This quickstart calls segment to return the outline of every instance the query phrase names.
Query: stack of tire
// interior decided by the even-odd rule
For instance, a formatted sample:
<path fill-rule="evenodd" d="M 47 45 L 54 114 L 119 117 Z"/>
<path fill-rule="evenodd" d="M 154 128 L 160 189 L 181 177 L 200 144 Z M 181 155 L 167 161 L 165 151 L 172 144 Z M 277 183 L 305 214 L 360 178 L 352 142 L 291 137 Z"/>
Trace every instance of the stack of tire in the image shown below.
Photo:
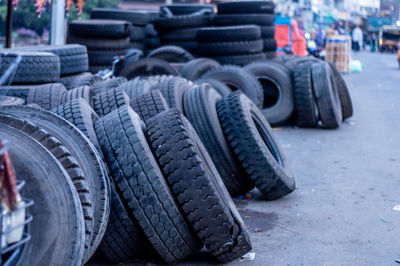
<path fill-rule="evenodd" d="M 212 5 L 168 5 L 161 7 L 161 18 L 154 20 L 153 22 L 155 29 L 159 32 L 160 36 L 161 45 L 172 45 L 181 47 L 190 52 L 196 53 L 198 45 L 197 46 L 196 35 L 199 28 L 209 26 L 212 24 L 212 19 L 213 9 Z"/>
<path fill-rule="evenodd" d="M 144 51 L 146 47 L 146 33 L 148 32 L 147 27 L 151 22 L 153 20 L 159 18 L 159 13 L 150 11 L 137 9 L 133 10 L 129 10 L 106 8 L 94 8 L 91 12 L 91 19 L 101 19 L 122 20 L 130 22 L 132 25 L 131 32 L 129 38 L 130 43 L 129 47 L 137 49 Z"/>
<path fill-rule="evenodd" d="M 247 25 L 243 26 L 235 26 L 217 27 L 203 28 L 198 31 L 197 35 L 197 39 L 199 43 L 198 52 L 201 56 L 212 58 L 222 64 L 240 65 L 241 66 L 248 64 L 256 60 L 265 59 L 265 55 L 263 52 L 263 41 L 261 38 L 261 31 L 260 27 L 253 25 Z"/>
<path fill-rule="evenodd" d="M 111 68 L 114 57 L 124 55 L 130 46 L 129 36 L 131 35 L 131 30 L 132 26 L 130 22 L 119 20 L 106 20 L 95 19 L 91 20 L 76 20 L 69 23 L 69 27 L 67 39 L 67 43 L 76 43 L 87 46 L 89 61 L 89 72 L 96 73 L 101 70 Z"/>
<path fill-rule="evenodd" d="M 277 48 L 277 43 L 274 37 L 275 33 L 274 20 L 275 17 L 274 12 L 275 4 L 271 1 L 236 1 L 234 2 L 224 2 L 217 5 L 218 12 L 213 21 L 215 26 L 223 26 L 246 25 L 256 25 L 260 26 L 264 47 L 264 53 L 267 58 L 271 58 L 275 57 L 275 52 Z"/>

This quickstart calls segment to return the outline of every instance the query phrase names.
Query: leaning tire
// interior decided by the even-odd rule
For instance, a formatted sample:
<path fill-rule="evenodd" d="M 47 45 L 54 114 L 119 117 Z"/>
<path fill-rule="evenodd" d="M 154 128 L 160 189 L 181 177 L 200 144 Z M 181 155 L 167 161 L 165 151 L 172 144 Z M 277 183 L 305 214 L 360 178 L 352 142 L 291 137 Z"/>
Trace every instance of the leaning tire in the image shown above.
<path fill-rule="evenodd" d="M 156 58 L 146 58 L 148 59 L 143 59 L 135 62 L 121 71 L 120 76 L 127 78 L 129 80 L 139 76 L 165 75 L 179 76 L 178 71 L 167 62 L 163 60 Z"/>
<path fill-rule="evenodd" d="M 153 90 L 150 92 L 142 95 L 138 97 L 133 100 L 131 100 L 130 105 L 133 109 L 140 117 L 146 124 L 149 119 L 154 116 L 169 109 L 168 104 L 163 96 L 159 90 Z"/>
<path fill-rule="evenodd" d="M 217 61 L 207 58 L 198 58 L 188 62 L 182 67 L 181 72 L 181 76 L 186 79 L 194 81 L 198 79 L 203 75 L 209 71 L 214 69 L 220 66 L 220 65 Z"/>
<path fill-rule="evenodd" d="M 194 59 L 194 57 L 188 52 L 182 48 L 177 46 L 163 46 L 154 50 L 148 54 L 147 58 L 158 58 L 164 60 L 168 62 L 181 63 L 187 62 Z"/>
<path fill-rule="evenodd" d="M 287 120 L 293 112 L 294 108 L 292 81 L 291 72 L 279 63 L 269 62 L 257 62 L 246 66 L 244 69 L 253 74 L 258 80 L 263 87 L 264 94 L 263 113 L 267 120 L 271 124 L 280 124 Z M 270 99 L 275 99 L 274 101 L 270 102 Z"/>
<path fill-rule="evenodd" d="M 27 98 L 27 104 L 35 104 L 39 105 L 42 109 L 50 110 L 56 107 L 62 103 L 62 99 L 64 94 L 66 93 L 66 89 L 63 85 L 58 83 L 50 84 L 35 87 L 30 89 Z"/>
<path fill-rule="evenodd" d="M 101 117 L 106 115 L 119 108 L 125 105 L 129 105 L 129 98 L 124 91 L 120 88 L 117 88 L 113 89 L 107 90 L 95 96 L 94 101 L 94 109 L 97 114 Z"/>
<path fill-rule="evenodd" d="M 217 111 L 221 125 L 233 151 L 241 163 L 242 167 L 246 169 L 247 176 L 263 194 L 265 198 L 271 200 L 279 198 L 292 192 L 295 188 L 295 182 L 287 161 L 273 135 L 272 129 L 259 110 L 245 95 L 239 92 L 234 92 L 217 102 Z"/>
<path fill-rule="evenodd" d="M 95 129 L 102 149 L 115 181 L 117 188 L 121 191 L 120 195 L 126 203 L 144 233 L 154 248 L 167 263 L 176 263 L 197 251 L 199 246 L 191 231 L 186 223 L 162 174 L 153 156 L 145 138 L 141 121 L 138 116 L 128 105 L 116 110 L 96 122 Z"/>
<path fill-rule="evenodd" d="M 88 103 L 90 107 L 93 107 L 93 99 L 94 95 L 93 90 L 91 87 L 87 86 L 81 86 L 67 91 L 63 94 L 61 102 L 64 103 L 65 103 L 68 101 L 72 101 L 76 99 L 82 98 L 83 99 Z"/>

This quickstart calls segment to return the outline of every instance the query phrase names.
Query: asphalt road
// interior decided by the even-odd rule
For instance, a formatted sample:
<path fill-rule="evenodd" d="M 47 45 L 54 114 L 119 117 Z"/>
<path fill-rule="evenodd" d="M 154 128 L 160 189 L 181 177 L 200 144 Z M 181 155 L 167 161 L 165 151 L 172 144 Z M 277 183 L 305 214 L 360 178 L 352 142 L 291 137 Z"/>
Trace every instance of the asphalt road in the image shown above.
<path fill-rule="evenodd" d="M 400 211 L 393 210 L 394 206 L 400 203 L 400 74 L 395 55 L 364 52 L 354 55 L 354 59 L 359 59 L 365 66 L 363 73 L 347 75 L 346 79 L 354 105 L 355 114 L 336 130 L 312 129 L 303 129 L 292 127 L 277 128 L 275 131 L 292 167 L 297 183 L 297 189 L 290 195 L 280 200 L 269 202 L 258 199 L 257 195 L 251 200 L 234 200 L 250 230 L 255 256 L 253 261 L 234 261 L 230 265 L 397 265 L 396 259 L 400 259 Z M 199 265 L 214 262 L 203 255 L 180 264 L 184 265 Z"/>

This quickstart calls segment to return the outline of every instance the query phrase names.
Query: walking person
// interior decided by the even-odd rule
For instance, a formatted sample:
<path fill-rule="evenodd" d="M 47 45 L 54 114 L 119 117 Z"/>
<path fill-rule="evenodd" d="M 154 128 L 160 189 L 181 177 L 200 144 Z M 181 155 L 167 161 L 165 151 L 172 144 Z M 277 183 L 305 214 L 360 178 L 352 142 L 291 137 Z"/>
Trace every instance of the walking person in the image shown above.
<path fill-rule="evenodd" d="M 352 39 L 354 47 L 353 48 L 356 52 L 360 51 L 360 47 L 362 47 L 363 39 L 363 35 L 362 31 L 358 25 L 353 29 L 352 35 Z"/>

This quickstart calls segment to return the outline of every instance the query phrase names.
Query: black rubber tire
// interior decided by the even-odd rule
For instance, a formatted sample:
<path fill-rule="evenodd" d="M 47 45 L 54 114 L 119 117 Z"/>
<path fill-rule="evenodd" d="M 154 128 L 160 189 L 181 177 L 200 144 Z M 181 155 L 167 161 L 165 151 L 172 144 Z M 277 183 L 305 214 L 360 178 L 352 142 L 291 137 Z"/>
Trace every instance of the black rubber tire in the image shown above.
<path fill-rule="evenodd" d="M 153 257 L 156 253 L 152 247 L 133 216 L 128 210 L 128 208 L 121 199 L 113 184 L 111 186 L 111 197 L 110 216 L 105 234 L 99 247 L 106 257 L 115 263 L 120 263 L 139 258 Z"/>
<path fill-rule="evenodd" d="M 120 38 L 95 38 L 81 37 L 69 35 L 67 38 L 67 42 L 70 43 L 78 43 L 87 47 L 88 51 L 105 51 L 124 50 L 128 49 L 130 41 L 128 37 Z"/>
<path fill-rule="evenodd" d="M 11 84 L 27 84 L 48 83 L 57 82 L 60 77 L 60 60 L 58 56 L 51 53 L 41 52 L 35 52 L 15 51 L 14 53 L 21 55 L 21 59 L 14 77 Z M 15 59 L 15 58 L 8 56 L 2 56 L 0 64 L 0 73 L 4 73 Z"/>
<path fill-rule="evenodd" d="M 130 105 L 132 108 L 140 117 L 145 123 L 147 126 L 147 121 L 152 117 L 160 113 L 169 109 L 169 106 L 161 92 L 158 90 L 153 90 L 150 92 L 142 95 L 130 101 Z"/>
<path fill-rule="evenodd" d="M 79 265 L 83 263 L 85 236 L 83 214 L 78 195 L 66 171 L 53 155 L 42 145 L 21 131 L 5 125 L 0 125 L 0 138 L 8 140 L 7 148 L 16 171 L 18 178 L 25 181 L 24 196 L 33 200 L 35 204 L 29 208 L 29 212 L 34 218 L 29 225 L 29 233 L 31 237 L 30 241 L 25 244 L 19 257 L 17 265 L 52 265 L 56 264 L 67 265 Z"/>
<path fill-rule="evenodd" d="M 277 49 L 277 42 L 274 38 L 270 38 L 268 39 L 264 39 L 263 41 L 264 51 L 276 51 Z"/>
<path fill-rule="evenodd" d="M 217 61 L 223 65 L 231 65 L 244 66 L 249 64 L 255 61 L 260 60 L 266 59 L 266 57 L 264 53 L 255 53 L 251 54 L 238 54 L 236 55 L 218 56 L 212 58 Z"/>
<path fill-rule="evenodd" d="M 189 15 L 193 13 L 197 12 L 204 9 L 210 12 L 214 13 L 214 6 L 209 4 L 200 5 L 196 4 L 175 4 L 171 5 L 165 5 L 161 6 L 161 10 L 163 8 L 167 8 L 171 11 L 173 15 Z"/>
<path fill-rule="evenodd" d="M 25 100 L 24 99 L 10 96 L 0 96 L 0 106 L 11 105 L 23 105 L 25 104 Z"/>
<path fill-rule="evenodd" d="M 217 4 L 218 14 L 238 14 L 257 13 L 261 13 L 274 14 L 274 11 L 275 5 L 273 1 L 243 1 L 239 2 L 231 2 L 219 3 Z"/>
<path fill-rule="evenodd" d="M 302 57 L 291 55 L 283 55 L 283 63 L 289 70 L 293 72 L 295 68 L 297 63 L 305 62 L 309 62 L 316 63 L 322 62 L 321 60 L 314 57 L 309 56 L 307 57 Z"/>
<path fill-rule="evenodd" d="M 199 44 L 198 49 L 198 53 L 202 55 L 207 55 L 211 56 L 222 55 L 220 56 L 236 54 L 251 53 L 257 53 L 262 52 L 264 47 L 263 44 L 263 40 L 259 39 L 260 40 L 248 41 L 222 42 L 210 42 L 208 43 L 204 42 Z"/>
<path fill-rule="evenodd" d="M 295 189 L 295 182 L 291 171 L 278 143 L 275 139 L 271 128 L 260 111 L 249 98 L 240 92 L 234 92 L 217 102 L 217 110 L 220 122 L 226 137 L 232 149 L 247 172 L 247 177 L 251 179 L 266 199 L 271 200 L 277 199 L 290 193 Z"/>
<path fill-rule="evenodd" d="M 85 100 L 89 105 L 91 107 L 93 107 L 93 101 L 94 93 L 92 88 L 88 86 L 81 86 L 67 91 L 63 94 L 61 102 L 63 104 L 67 102 L 68 101 L 70 101 L 81 98 Z"/>
<path fill-rule="evenodd" d="M 215 26 L 223 26 L 244 25 L 252 25 L 267 26 L 271 26 L 274 24 L 274 20 L 275 16 L 272 14 L 231 14 L 227 15 L 218 15 L 214 17 L 213 21 Z"/>
<path fill-rule="evenodd" d="M 211 159 L 196 132 L 188 120 L 176 110 L 170 109 L 149 119 L 147 124 L 148 128 L 147 135 L 156 157 L 169 185 L 193 229 L 208 251 L 215 257 L 236 249 L 241 249 L 243 253 L 234 255 L 231 260 L 235 259 L 251 250 L 251 243 L 247 235 L 247 248 L 236 247 L 239 231 L 247 231 Z M 227 243 L 231 243 L 228 247 Z"/>
<path fill-rule="evenodd" d="M 62 103 L 62 98 L 66 91 L 65 87 L 59 83 L 53 83 L 30 88 L 26 101 L 28 105 L 33 103 L 39 105 L 42 109 L 50 110 L 56 107 Z"/>
<path fill-rule="evenodd" d="M 119 88 L 113 88 L 115 89 L 110 89 L 102 92 L 94 97 L 94 108 L 95 112 L 100 116 L 98 117 L 102 117 L 121 107 L 125 105 L 129 105 L 129 98 L 123 89 Z"/>
<path fill-rule="evenodd" d="M 184 49 L 180 47 L 170 45 L 172 46 L 163 46 L 154 50 L 147 55 L 147 58 L 156 58 L 164 60 L 168 62 L 177 62 L 175 63 L 183 62 L 187 62 L 194 59 L 193 55 L 192 55 Z"/>
<path fill-rule="evenodd" d="M 263 88 L 264 93 L 264 97 L 262 113 L 270 124 L 274 125 L 281 124 L 287 120 L 292 114 L 294 110 L 294 102 L 292 78 L 292 73 L 284 66 L 278 63 L 272 61 L 262 62 L 260 61 L 247 65 L 244 69 L 255 75 Z M 272 102 L 269 102 L 271 98 Z"/>
<path fill-rule="evenodd" d="M 196 84 L 201 85 L 202 83 L 206 83 L 208 84 L 214 89 L 222 96 L 225 96 L 232 92 L 232 90 L 226 85 L 220 81 L 213 79 L 202 79 L 204 78 L 195 81 Z"/>
<path fill-rule="evenodd" d="M 213 89 L 207 84 L 203 84 L 185 93 L 184 98 L 184 113 L 191 122 L 202 141 L 216 167 L 230 194 L 234 196 L 238 195 L 242 195 L 254 188 L 254 183 L 245 178 L 247 176 L 245 170 L 241 165 L 233 153 L 225 137 L 219 121 L 216 106 L 217 101 L 221 99 L 221 95 Z"/>
<path fill-rule="evenodd" d="M 311 69 L 312 80 L 313 84 L 313 88 L 316 101 L 318 108 L 319 117 L 321 121 L 323 127 L 331 129 L 338 128 L 342 119 L 342 114 L 341 105 L 337 89 L 333 83 L 333 79 L 331 69 L 326 62 L 322 61 L 317 63 L 312 64 Z"/>
<path fill-rule="evenodd" d="M 82 86 L 88 86 L 92 87 L 94 84 L 102 80 L 102 78 L 98 76 L 96 76 L 91 73 L 87 72 L 84 72 L 79 74 L 61 77 L 59 81 L 59 82 L 65 86 L 67 90 Z"/>
<path fill-rule="evenodd" d="M 343 78 L 339 71 L 337 69 L 334 63 L 327 61 L 330 67 L 331 67 L 334 83 L 337 89 L 341 105 L 343 120 L 347 119 L 353 115 L 353 107 L 350 95 L 346 83 Z"/>
<path fill-rule="evenodd" d="M 52 110 L 52 112 L 63 118 L 71 123 L 79 129 L 83 134 L 89 138 L 89 139 L 100 152 L 98 141 L 96 135 L 94 131 L 94 124 L 99 118 L 99 117 L 87 102 L 83 98 L 79 98 L 67 102 L 63 104 Z"/>
<path fill-rule="evenodd" d="M 24 86 L 23 85 L 21 86 L 0 86 L 0 95 L 4 95 L 7 96 L 20 98 L 26 100 L 30 89 L 33 87 L 28 85 Z M 32 86 L 35 87 L 37 86 Z"/>
<path fill-rule="evenodd" d="M 20 51 L 43 52 L 47 52 L 52 53 L 59 56 L 60 64 L 60 74 L 61 76 L 74 74 L 84 72 L 88 70 L 88 62 L 87 49 L 85 46 L 77 44 L 68 44 L 64 45 L 38 46 L 28 46 L 15 48 L 11 49 L 6 49 L 2 51 L 15 50 Z"/>
<path fill-rule="evenodd" d="M 0 107 L 0 112 L 21 117 L 37 125 L 45 130 L 61 142 L 71 153 L 78 163 L 83 172 L 84 177 L 88 183 L 94 211 L 92 235 L 90 246 L 89 255 L 85 258 L 89 259 L 99 245 L 104 233 L 109 215 L 109 197 L 110 189 L 108 179 L 108 174 L 104 167 L 104 164 L 100 155 L 97 151 L 95 147 L 87 137 L 74 126 L 62 118 L 51 112 L 28 106 L 9 106 L 7 107 Z"/>
<path fill-rule="evenodd" d="M 197 34 L 197 40 L 200 42 L 225 42 L 244 41 L 248 41 L 257 40 L 261 38 L 261 32 L 260 27 L 253 25 L 246 25 L 242 26 L 241 25 L 237 26 L 213 27 L 200 29 Z"/>
<path fill-rule="evenodd" d="M 265 54 L 265 58 L 268 60 L 273 60 L 275 59 L 277 55 L 275 51 L 265 51 L 264 54 Z"/>
<path fill-rule="evenodd" d="M 174 68 L 167 62 L 164 60 L 156 58 L 148 58 L 137 61 L 125 68 L 121 71 L 120 76 L 127 78 L 129 80 L 136 78 L 134 77 L 142 76 L 161 75 L 165 74 L 168 75 L 179 76 L 178 71 Z"/>
<path fill-rule="evenodd" d="M 296 124 L 301 127 L 318 127 L 318 110 L 314 94 L 313 85 L 311 74 L 311 67 L 312 63 L 307 61 L 296 64 L 295 70 L 293 74 L 294 78 L 294 94 L 295 100 L 296 120 Z"/>
<path fill-rule="evenodd" d="M 132 26 L 131 29 L 131 33 L 129 38 L 130 40 L 130 42 L 135 42 L 144 41 L 146 38 L 146 27 L 144 26 Z"/>
<path fill-rule="evenodd" d="M 120 85 L 120 88 L 123 89 L 128 96 L 130 100 L 131 101 L 140 96 L 147 93 L 151 91 L 152 84 L 146 80 L 147 79 L 140 77 L 138 77 L 134 79 Z"/>
<path fill-rule="evenodd" d="M 93 50 L 89 50 L 88 53 L 90 67 L 104 65 L 109 66 L 107 67 L 111 69 L 112 63 L 115 57 L 118 57 L 123 55 L 126 53 L 127 49 L 123 49 L 119 50 Z"/>
<path fill-rule="evenodd" d="M 194 81 L 198 79 L 207 72 L 211 70 L 215 69 L 221 65 L 216 61 L 208 58 L 197 58 L 186 63 L 182 68 L 180 72 L 182 77 L 186 79 Z"/>
<path fill-rule="evenodd" d="M 150 38 L 146 38 L 145 43 L 146 49 L 153 49 L 157 48 L 161 46 L 161 42 L 159 38 L 160 37 L 154 37 Z"/>
<path fill-rule="evenodd" d="M 181 29 L 165 32 L 160 35 L 160 40 L 163 42 L 189 42 L 196 41 L 196 38 L 198 30 L 203 28 L 183 28 L 185 29 Z"/>
<path fill-rule="evenodd" d="M 126 10 L 114 8 L 95 8 L 91 10 L 91 19 L 96 19 L 119 20 L 123 20 L 132 23 L 132 25 L 145 26 L 150 22 L 152 16 L 151 15 L 148 11 L 142 10 Z"/>
<path fill-rule="evenodd" d="M 103 80 L 94 84 L 93 86 L 93 90 L 95 95 L 99 94 L 105 91 L 120 87 L 122 85 L 127 82 L 128 82 L 126 78 L 122 77 L 117 77 L 106 80 Z"/>
<path fill-rule="evenodd" d="M 161 44 L 164 46 L 176 46 L 181 48 L 187 51 L 193 53 L 191 52 L 196 53 L 196 52 L 198 48 L 198 42 L 196 41 L 182 41 L 178 42 L 162 42 Z"/>
<path fill-rule="evenodd" d="M 261 31 L 261 37 L 265 39 L 274 39 L 275 37 L 275 26 L 262 26 L 260 27 Z"/>
<path fill-rule="evenodd" d="M 89 20 L 75 20 L 69 23 L 69 34 L 75 36 L 83 37 L 106 38 L 120 38 L 129 37 L 130 31 L 131 23 L 121 20 L 114 20 L 94 19 Z"/>
<path fill-rule="evenodd" d="M 84 246 L 85 250 L 84 254 L 85 262 L 88 258 L 91 238 L 92 238 L 93 220 L 93 213 L 92 196 L 91 196 L 87 181 L 83 175 L 83 172 L 75 158 L 71 154 L 69 150 L 57 139 L 47 132 L 35 124 L 25 119 L 14 116 L 10 116 L 0 115 L 0 123 L 16 129 L 28 135 L 44 146 L 47 150 L 51 152 L 55 158 L 59 161 L 66 171 L 78 194 L 83 213 L 85 234 Z"/>
<path fill-rule="evenodd" d="M 95 129 L 102 149 L 120 195 L 129 207 L 129 212 L 131 212 L 154 248 L 167 263 L 175 263 L 191 255 L 198 250 L 199 244 L 186 223 L 174 198 L 160 170 L 148 144 L 144 134 L 145 127 L 136 113 L 128 106 L 124 106 L 97 121 L 95 125 Z"/>
<path fill-rule="evenodd" d="M 152 38 L 157 37 L 159 36 L 158 32 L 155 29 L 153 24 L 147 24 L 146 27 L 146 38 Z"/>
<path fill-rule="evenodd" d="M 165 80 L 160 82 L 156 85 L 152 87 L 152 90 L 160 90 L 160 91 L 164 97 L 170 108 L 174 108 L 183 113 L 183 96 L 185 92 L 190 90 L 193 88 L 193 84 L 182 78 L 178 77 L 170 77 Z"/>
<path fill-rule="evenodd" d="M 188 15 L 179 15 L 181 16 L 176 16 L 168 18 L 160 18 L 153 21 L 154 26 L 157 31 L 162 32 L 180 29 L 184 28 L 197 27 L 201 27 L 211 25 L 212 20 L 212 16 L 208 15 L 196 15 L 192 16 Z"/>
<path fill-rule="evenodd" d="M 240 90 L 248 96 L 257 106 L 262 107 L 263 103 L 264 95 L 262 87 L 254 75 L 239 67 L 235 66 L 226 65 L 210 71 L 201 77 L 207 79 L 209 78 L 218 80 L 222 82 L 232 89 L 235 90 Z"/>

